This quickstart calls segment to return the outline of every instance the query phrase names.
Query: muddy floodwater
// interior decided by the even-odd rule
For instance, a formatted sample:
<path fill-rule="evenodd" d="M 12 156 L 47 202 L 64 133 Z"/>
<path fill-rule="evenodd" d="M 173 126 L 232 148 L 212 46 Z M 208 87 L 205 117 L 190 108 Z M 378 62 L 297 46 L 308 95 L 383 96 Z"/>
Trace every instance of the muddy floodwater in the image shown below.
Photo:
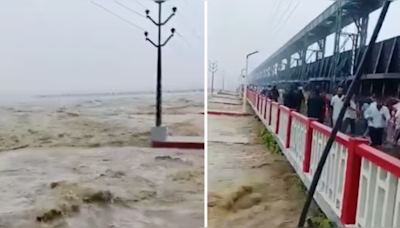
<path fill-rule="evenodd" d="M 121 97 L 77 98 L 46 98 L 0 104 L 0 192 L 0 227 L 11 228 L 37 228 L 42 227 L 83 228 L 168 227 L 204 227 L 204 151 L 168 149 L 157 149 L 149 148 L 149 130 L 154 124 L 154 98 L 150 96 L 126 96 Z M 168 125 L 171 135 L 190 136 L 203 136 L 203 116 L 198 114 L 203 108 L 203 94 L 185 94 L 165 96 L 163 122 Z"/>
<path fill-rule="evenodd" d="M 208 153 L 208 217 L 209 227 L 216 228 L 240 227 L 253 228 L 278 227 L 296 227 L 304 197 L 303 193 L 299 191 L 294 172 L 283 156 L 271 154 L 261 142 L 258 137 L 260 123 L 253 117 L 223 117 L 210 115 L 208 119 L 208 138 L 218 139 L 221 135 L 225 138 L 238 139 L 248 138 L 248 143 L 234 143 L 234 139 L 229 142 L 209 142 Z M 214 109 L 226 109 L 223 105 L 213 104 Z M 239 106 L 231 106 L 227 110 L 240 110 Z"/>

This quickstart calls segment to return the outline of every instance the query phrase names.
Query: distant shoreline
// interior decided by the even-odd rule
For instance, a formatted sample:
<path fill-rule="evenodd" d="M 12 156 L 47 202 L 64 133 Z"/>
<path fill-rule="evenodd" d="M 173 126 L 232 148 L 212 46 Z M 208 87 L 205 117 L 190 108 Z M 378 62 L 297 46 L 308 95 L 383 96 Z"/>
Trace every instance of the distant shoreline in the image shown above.
<path fill-rule="evenodd" d="M 89 93 L 74 93 L 56 94 L 40 95 L 36 95 L 33 97 L 40 98 L 63 97 L 89 97 L 110 96 L 114 96 L 135 95 L 144 95 L 155 94 L 155 91 L 138 91 L 134 92 L 132 91 L 130 92 L 109 92 Z M 203 92 L 206 90 L 202 89 L 188 89 L 186 90 L 165 90 L 164 89 L 163 94 L 168 93 L 168 94 L 179 93 L 190 93 Z"/>

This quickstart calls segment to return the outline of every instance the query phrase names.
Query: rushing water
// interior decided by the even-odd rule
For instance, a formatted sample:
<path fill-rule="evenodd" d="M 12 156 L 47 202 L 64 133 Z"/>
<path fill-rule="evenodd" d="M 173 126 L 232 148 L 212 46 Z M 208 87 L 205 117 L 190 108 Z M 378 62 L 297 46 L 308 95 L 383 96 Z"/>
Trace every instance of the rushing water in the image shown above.
<path fill-rule="evenodd" d="M 295 227 L 301 207 L 303 197 L 297 186 L 294 172 L 283 156 L 271 154 L 258 139 L 257 135 L 261 128 L 255 117 L 234 117 L 208 116 L 208 133 L 209 137 L 224 139 L 228 137 L 239 139 L 246 137 L 250 143 L 241 143 L 223 142 L 210 142 L 208 148 L 208 227 L 217 228 L 239 228 L 243 227 L 250 228 L 279 227 Z M 240 106 L 213 104 L 213 108 L 221 110 L 239 110 Z"/>
<path fill-rule="evenodd" d="M 0 141 L 2 153 L 0 153 L 0 203 L 0 227 L 14 228 L 58 227 L 65 228 L 148 227 L 203 227 L 203 196 L 204 160 L 202 151 L 156 149 L 148 148 L 149 129 L 154 125 L 154 102 L 152 97 L 125 96 L 108 98 L 25 99 L 3 102 L 0 111 Z M 171 128 L 171 134 L 184 135 L 203 135 L 203 117 L 197 114 L 203 107 L 202 95 L 186 95 L 167 96 L 164 107 L 164 122 Z"/>

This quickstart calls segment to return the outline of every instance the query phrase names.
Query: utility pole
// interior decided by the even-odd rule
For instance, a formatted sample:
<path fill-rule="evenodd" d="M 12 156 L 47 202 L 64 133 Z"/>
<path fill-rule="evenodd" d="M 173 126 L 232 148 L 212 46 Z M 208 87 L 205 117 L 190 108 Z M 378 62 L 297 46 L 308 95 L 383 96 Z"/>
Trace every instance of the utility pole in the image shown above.
<path fill-rule="evenodd" d="M 214 74 L 217 72 L 218 68 L 217 62 L 213 62 L 209 60 L 209 66 L 208 70 L 212 73 L 211 86 L 211 96 L 213 95 L 214 89 Z"/>
<path fill-rule="evenodd" d="M 157 48 L 158 53 L 157 62 L 157 77 L 156 100 L 156 127 L 160 127 L 162 124 L 162 61 L 161 48 L 166 45 L 169 40 L 174 36 L 175 30 L 173 27 L 171 30 L 171 34 L 164 43 L 161 43 L 161 27 L 165 25 L 175 14 L 177 10 L 176 6 L 172 8 L 172 14 L 163 22 L 161 22 L 162 18 L 161 16 L 162 10 L 162 5 L 166 0 L 154 0 L 159 6 L 158 19 L 158 23 L 149 16 L 150 10 L 146 9 L 146 17 L 155 24 L 158 28 L 158 45 L 148 38 L 148 34 L 147 30 L 144 34 L 147 42 L 148 40 L 153 46 Z"/>

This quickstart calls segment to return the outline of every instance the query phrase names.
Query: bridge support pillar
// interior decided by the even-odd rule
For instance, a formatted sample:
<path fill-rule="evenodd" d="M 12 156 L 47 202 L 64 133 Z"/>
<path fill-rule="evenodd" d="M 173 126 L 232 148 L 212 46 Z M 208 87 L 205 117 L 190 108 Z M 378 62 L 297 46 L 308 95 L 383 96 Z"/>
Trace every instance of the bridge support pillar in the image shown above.
<path fill-rule="evenodd" d="M 295 79 L 302 80 L 304 76 L 303 74 L 303 70 L 306 66 L 307 62 L 306 64 L 307 47 L 304 47 L 303 49 L 298 52 L 299 56 L 299 58 L 297 62 L 297 66 L 296 67 L 298 72 L 297 73 L 297 78 Z"/>
<path fill-rule="evenodd" d="M 344 10 L 340 9 L 337 11 L 337 15 L 335 25 L 335 32 L 334 47 L 332 63 L 331 64 L 330 69 L 328 72 L 328 77 L 331 77 L 331 83 L 330 87 L 333 92 L 336 85 L 336 79 L 337 75 L 336 68 L 337 68 L 340 56 L 340 40 L 342 33 L 342 21 L 343 11 Z"/>
<path fill-rule="evenodd" d="M 357 53 L 354 54 L 352 64 L 352 73 L 356 72 L 358 63 L 361 59 L 362 52 L 360 51 L 364 50 L 364 49 L 366 45 L 369 20 L 369 15 L 363 15 L 362 17 L 355 21 L 357 28 L 356 44 L 354 45 L 353 43 L 353 49 L 358 49 Z"/>
<path fill-rule="evenodd" d="M 367 15 L 361 18 L 360 30 L 360 47 L 362 47 L 366 46 L 368 28 L 369 20 L 369 15 Z"/>

